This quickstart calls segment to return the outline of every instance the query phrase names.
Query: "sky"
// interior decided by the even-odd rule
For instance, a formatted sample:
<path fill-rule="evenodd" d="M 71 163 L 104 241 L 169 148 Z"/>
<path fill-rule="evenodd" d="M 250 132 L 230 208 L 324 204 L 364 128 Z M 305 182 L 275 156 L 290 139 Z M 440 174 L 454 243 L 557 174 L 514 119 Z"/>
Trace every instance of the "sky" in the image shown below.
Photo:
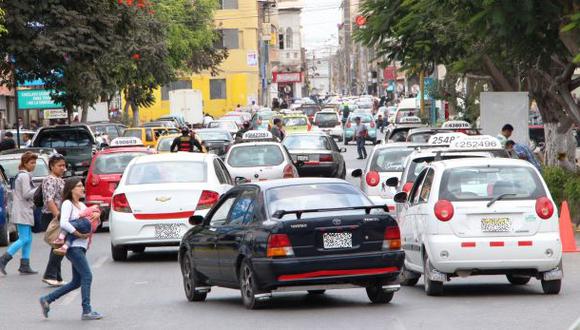
<path fill-rule="evenodd" d="M 337 26 L 340 22 L 340 8 L 341 0 L 305 0 L 305 6 L 302 12 L 303 40 L 303 47 L 309 50 L 314 49 L 318 49 L 324 45 L 338 45 L 337 32 Z"/>

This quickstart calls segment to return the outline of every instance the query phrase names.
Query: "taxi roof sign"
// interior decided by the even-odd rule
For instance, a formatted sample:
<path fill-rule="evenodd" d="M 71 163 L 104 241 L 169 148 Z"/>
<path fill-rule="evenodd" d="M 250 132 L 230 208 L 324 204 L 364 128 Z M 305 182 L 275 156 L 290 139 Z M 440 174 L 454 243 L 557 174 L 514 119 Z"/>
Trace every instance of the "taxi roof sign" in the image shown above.
<path fill-rule="evenodd" d="M 269 131 L 261 130 L 252 130 L 245 132 L 242 137 L 242 140 L 258 140 L 273 139 L 273 135 Z"/>
<path fill-rule="evenodd" d="M 421 119 L 419 117 L 415 116 L 408 116 L 400 118 L 399 123 L 402 124 L 419 124 L 421 123 Z"/>
<path fill-rule="evenodd" d="M 466 136 L 464 133 L 454 132 L 450 132 L 452 133 L 439 133 L 431 136 L 428 141 L 428 144 L 433 145 L 450 145 L 457 140 L 462 138 Z"/>
<path fill-rule="evenodd" d="M 459 139 L 457 139 L 450 144 L 450 149 L 463 150 L 481 150 L 498 149 L 502 149 L 501 143 L 495 137 L 488 135 L 484 135 L 468 136 L 466 135 Z"/>
<path fill-rule="evenodd" d="M 457 121 L 449 121 L 445 122 L 442 124 L 442 128 L 455 128 L 460 129 L 467 128 L 471 128 L 471 124 L 469 122 L 456 120 Z"/>
<path fill-rule="evenodd" d="M 134 147 L 140 146 L 144 146 L 142 140 L 138 138 L 134 137 L 120 137 L 113 139 L 110 144 L 110 147 L 125 147 L 136 146 Z"/>

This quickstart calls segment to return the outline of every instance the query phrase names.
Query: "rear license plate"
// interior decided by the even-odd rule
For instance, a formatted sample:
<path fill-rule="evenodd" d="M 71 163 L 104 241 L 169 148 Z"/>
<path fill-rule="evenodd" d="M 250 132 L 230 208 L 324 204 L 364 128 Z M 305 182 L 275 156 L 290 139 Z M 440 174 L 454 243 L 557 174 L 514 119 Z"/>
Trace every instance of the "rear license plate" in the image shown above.
<path fill-rule="evenodd" d="M 298 155 L 297 158 L 298 161 L 307 161 L 309 160 L 309 156 L 307 155 Z"/>
<path fill-rule="evenodd" d="M 481 232 L 511 232 L 512 223 L 511 219 L 507 217 L 500 217 L 496 218 L 481 218 Z"/>
<path fill-rule="evenodd" d="M 323 245 L 324 249 L 350 248 L 352 248 L 352 233 L 347 232 L 343 233 L 323 233 Z"/>
<path fill-rule="evenodd" d="M 155 238 L 160 239 L 179 239 L 181 236 L 181 225 L 179 224 L 159 224 L 155 225 Z"/>

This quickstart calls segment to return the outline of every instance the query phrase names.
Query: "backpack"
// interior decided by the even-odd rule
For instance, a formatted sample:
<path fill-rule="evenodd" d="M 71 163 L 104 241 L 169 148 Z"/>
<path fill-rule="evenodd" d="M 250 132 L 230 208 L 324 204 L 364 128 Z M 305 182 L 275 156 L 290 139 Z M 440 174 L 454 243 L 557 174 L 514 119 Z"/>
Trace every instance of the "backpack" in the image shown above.
<path fill-rule="evenodd" d="M 34 205 L 39 208 L 44 206 L 43 194 L 42 187 L 42 183 L 37 189 L 34 194 L 33 199 Z"/>

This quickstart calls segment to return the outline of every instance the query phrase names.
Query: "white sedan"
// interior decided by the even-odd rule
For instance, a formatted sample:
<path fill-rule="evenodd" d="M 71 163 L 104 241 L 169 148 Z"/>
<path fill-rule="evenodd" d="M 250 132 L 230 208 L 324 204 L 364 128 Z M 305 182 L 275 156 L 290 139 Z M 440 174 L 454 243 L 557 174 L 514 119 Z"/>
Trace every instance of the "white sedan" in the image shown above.
<path fill-rule="evenodd" d="M 403 285 L 415 285 L 420 276 L 424 276 L 425 290 L 428 295 L 442 295 L 444 283 L 454 277 L 465 277 L 473 275 L 505 275 L 510 283 L 523 286 L 533 277 L 540 279 L 545 294 L 556 294 L 560 292 L 562 275 L 562 245 L 560 239 L 557 209 L 546 184 L 535 167 L 526 161 L 511 159 L 489 158 L 467 158 L 434 162 L 424 168 L 418 176 L 409 192 L 401 192 L 394 196 L 395 201 L 404 204 L 398 219 L 401 230 L 402 247 L 405 251 L 405 262 L 401 276 Z"/>
<path fill-rule="evenodd" d="M 288 178 L 296 178 L 299 176 L 296 168 L 290 155 L 284 146 L 277 142 L 244 142 L 232 145 L 225 157 L 225 163 L 229 172 L 236 180 L 249 181 L 259 181 Z"/>
<path fill-rule="evenodd" d="M 227 169 L 218 156 L 211 154 L 181 152 L 144 156 L 133 159 L 126 168 L 121 180 L 112 197 L 112 207 L 109 220 L 112 256 L 115 261 L 126 260 L 128 251 L 143 252 L 145 247 L 160 246 L 178 246 L 184 233 L 191 227 L 187 219 L 194 215 L 205 215 L 218 200 L 221 195 L 233 187 L 233 181 Z"/>

